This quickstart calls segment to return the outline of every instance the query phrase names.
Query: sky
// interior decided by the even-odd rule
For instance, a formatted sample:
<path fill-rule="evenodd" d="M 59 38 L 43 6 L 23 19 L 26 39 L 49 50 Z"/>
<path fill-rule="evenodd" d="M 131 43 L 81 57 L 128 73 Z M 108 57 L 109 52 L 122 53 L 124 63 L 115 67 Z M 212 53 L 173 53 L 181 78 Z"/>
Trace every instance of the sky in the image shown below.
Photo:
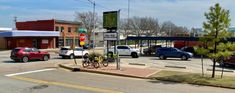
<path fill-rule="evenodd" d="M 165 21 L 170 21 L 174 23 L 179 26 L 184 26 L 190 28 L 194 27 L 195 28 L 202 28 L 202 23 L 206 20 L 203 13 L 208 12 L 210 6 L 216 5 L 214 3 L 219 3 L 225 9 L 230 10 L 230 16 L 232 20 L 231 27 L 235 27 L 235 11 L 234 4 L 235 0 L 130 0 L 130 17 L 134 16 L 145 17 L 153 17 L 158 19 L 161 23 Z M 73 21 L 75 18 L 75 12 L 83 12 L 92 11 L 93 7 L 91 3 L 87 0 L 0 0 L 0 27 L 14 27 L 14 16 L 17 16 L 17 20 L 20 21 L 41 20 L 52 19 L 56 19 Z M 96 2 L 96 11 L 100 17 L 104 11 L 112 11 L 121 10 L 121 18 L 127 18 L 128 14 L 128 0 L 90 0 Z"/>

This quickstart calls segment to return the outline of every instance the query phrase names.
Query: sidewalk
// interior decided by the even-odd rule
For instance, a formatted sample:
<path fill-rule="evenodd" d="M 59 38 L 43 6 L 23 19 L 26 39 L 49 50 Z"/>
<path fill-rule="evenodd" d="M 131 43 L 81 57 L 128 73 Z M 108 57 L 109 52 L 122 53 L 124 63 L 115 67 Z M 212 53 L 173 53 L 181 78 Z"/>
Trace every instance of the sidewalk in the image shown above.
<path fill-rule="evenodd" d="M 117 70 L 116 67 L 111 65 L 112 66 L 98 68 L 96 69 L 97 68 L 87 67 L 89 68 L 84 68 L 80 65 L 68 64 L 59 64 L 60 67 L 71 70 L 72 71 L 80 71 L 85 72 L 96 73 L 105 74 L 112 75 L 121 76 L 128 77 L 139 78 L 146 79 L 150 77 L 148 76 L 150 76 L 160 71 L 161 70 L 156 70 L 145 68 L 139 68 L 123 66 L 122 65 L 121 70 Z"/>

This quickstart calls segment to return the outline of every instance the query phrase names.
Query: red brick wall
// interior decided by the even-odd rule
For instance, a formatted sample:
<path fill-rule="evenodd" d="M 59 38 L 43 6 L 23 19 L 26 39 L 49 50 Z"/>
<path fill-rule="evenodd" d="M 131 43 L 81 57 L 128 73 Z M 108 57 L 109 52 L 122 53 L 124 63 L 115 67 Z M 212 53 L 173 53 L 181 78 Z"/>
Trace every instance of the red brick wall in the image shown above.
<path fill-rule="evenodd" d="M 12 49 L 18 47 L 33 47 L 33 39 L 38 39 L 38 42 L 40 46 L 40 49 L 52 48 L 56 48 L 54 46 L 54 42 L 52 37 L 50 38 L 44 37 L 46 38 L 42 37 L 38 38 L 32 37 L 20 37 L 16 38 L 16 37 L 14 38 L 7 38 L 7 47 L 8 49 Z M 48 40 L 48 44 L 42 44 L 42 40 Z"/>
<path fill-rule="evenodd" d="M 17 30 L 31 30 L 46 31 L 54 31 L 54 25 L 55 21 L 53 20 L 40 20 L 36 21 L 32 21 L 22 22 L 17 22 L 16 24 Z"/>

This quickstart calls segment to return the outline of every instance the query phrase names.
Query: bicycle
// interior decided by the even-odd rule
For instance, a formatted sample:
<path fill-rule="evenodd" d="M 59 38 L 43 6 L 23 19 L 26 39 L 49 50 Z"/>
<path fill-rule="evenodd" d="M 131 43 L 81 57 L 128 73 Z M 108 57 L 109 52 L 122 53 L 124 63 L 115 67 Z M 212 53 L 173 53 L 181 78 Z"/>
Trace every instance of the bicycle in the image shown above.
<path fill-rule="evenodd" d="M 101 64 L 105 67 L 109 66 L 108 65 L 108 61 L 105 57 L 101 56 L 97 57 L 99 58 L 95 57 L 95 58 L 99 64 Z"/>
<path fill-rule="evenodd" d="M 86 68 L 89 66 L 93 66 L 95 68 L 99 68 L 100 67 L 98 62 L 94 60 L 90 60 L 87 54 L 87 56 L 84 55 L 82 63 L 82 65 L 85 69 Z"/>

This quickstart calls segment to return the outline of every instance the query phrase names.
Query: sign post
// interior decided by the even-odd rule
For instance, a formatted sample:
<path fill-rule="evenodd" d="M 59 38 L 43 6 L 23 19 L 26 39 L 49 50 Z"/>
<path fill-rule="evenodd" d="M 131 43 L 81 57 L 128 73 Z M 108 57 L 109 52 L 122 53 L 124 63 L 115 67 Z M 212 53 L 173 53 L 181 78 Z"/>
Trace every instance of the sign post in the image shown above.
<path fill-rule="evenodd" d="M 120 11 L 109 11 L 107 12 L 103 12 L 103 28 L 107 29 L 108 30 L 107 33 L 104 33 L 104 40 L 106 40 L 107 42 L 107 53 L 108 55 L 109 47 L 109 43 L 110 43 L 109 41 L 113 41 L 114 43 L 114 52 L 116 56 L 118 53 L 116 49 L 116 44 L 119 42 L 117 42 L 119 39 L 118 40 L 119 36 L 118 37 L 119 33 L 117 32 L 119 19 L 119 15 Z M 119 60 L 118 59 L 120 58 L 116 58 L 117 67 L 116 65 L 117 70 L 120 70 Z"/>

